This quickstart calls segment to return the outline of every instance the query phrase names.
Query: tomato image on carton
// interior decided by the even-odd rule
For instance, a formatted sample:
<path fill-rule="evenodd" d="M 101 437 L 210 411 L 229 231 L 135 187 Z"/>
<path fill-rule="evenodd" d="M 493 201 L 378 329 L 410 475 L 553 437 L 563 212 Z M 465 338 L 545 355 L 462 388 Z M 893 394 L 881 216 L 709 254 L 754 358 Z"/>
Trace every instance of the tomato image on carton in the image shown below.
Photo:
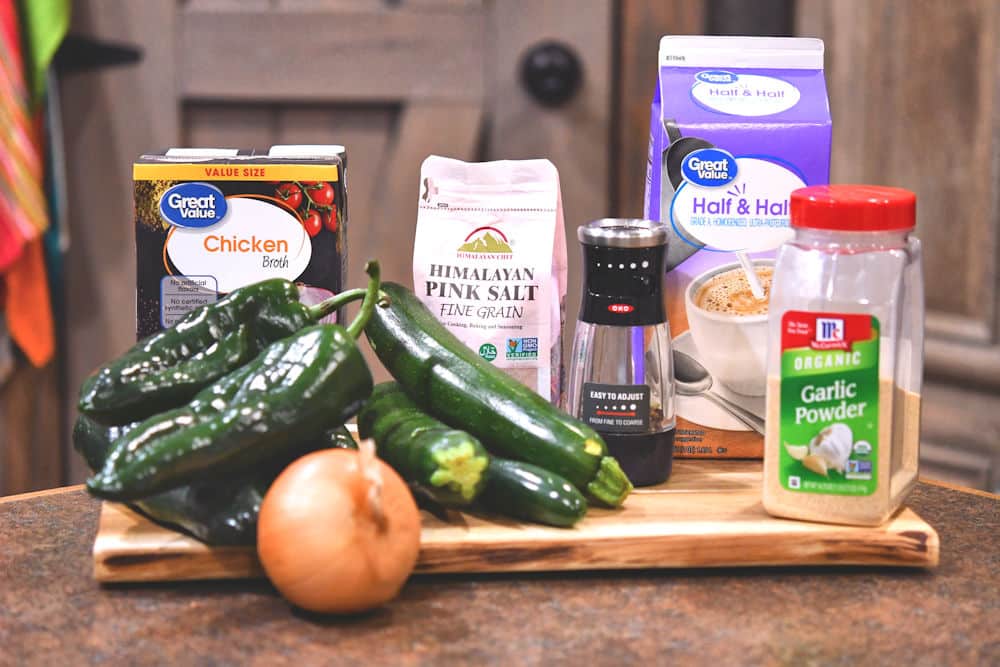
<path fill-rule="evenodd" d="M 231 149 L 171 149 L 162 153 L 142 155 L 134 166 L 137 267 L 137 339 L 171 326 L 192 309 L 215 301 L 239 287 L 270 278 L 283 278 L 298 283 L 304 302 L 342 291 L 347 267 L 347 208 L 345 184 L 346 152 L 342 146 L 274 146 L 267 152 Z"/>

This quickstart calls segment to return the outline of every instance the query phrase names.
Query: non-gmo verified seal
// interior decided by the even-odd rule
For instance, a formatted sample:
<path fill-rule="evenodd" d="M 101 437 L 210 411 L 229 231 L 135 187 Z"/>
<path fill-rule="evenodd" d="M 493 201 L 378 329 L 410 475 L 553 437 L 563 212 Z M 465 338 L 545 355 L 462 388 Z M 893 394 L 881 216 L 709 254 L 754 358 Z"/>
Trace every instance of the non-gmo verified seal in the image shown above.
<path fill-rule="evenodd" d="M 524 337 L 522 338 L 508 338 L 505 354 L 506 359 L 538 359 L 538 341 L 537 337 Z"/>
<path fill-rule="evenodd" d="M 484 343 L 479 348 L 479 355 L 484 359 L 491 362 L 497 357 L 497 347 L 491 343 Z"/>

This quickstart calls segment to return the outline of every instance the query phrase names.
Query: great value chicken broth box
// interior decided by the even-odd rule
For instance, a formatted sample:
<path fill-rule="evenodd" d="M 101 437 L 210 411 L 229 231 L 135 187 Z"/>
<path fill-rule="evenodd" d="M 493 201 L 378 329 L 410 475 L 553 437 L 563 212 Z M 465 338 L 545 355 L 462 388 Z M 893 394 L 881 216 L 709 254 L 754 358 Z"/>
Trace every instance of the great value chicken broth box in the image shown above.
<path fill-rule="evenodd" d="M 299 283 L 302 301 L 315 304 L 343 289 L 347 265 L 346 152 L 342 146 L 285 146 L 273 146 L 265 152 L 237 149 L 175 149 L 141 156 L 133 166 L 137 268 L 137 338 L 142 338 L 170 326 L 194 308 L 215 301 L 239 287 L 270 278 L 282 278 Z"/>
<path fill-rule="evenodd" d="M 660 42 L 658 79 L 651 115 L 649 157 L 645 198 L 645 217 L 668 223 L 666 301 L 672 331 L 677 395 L 675 457 L 762 457 L 768 305 L 775 249 L 793 235 L 789 225 L 789 194 L 798 187 L 829 182 L 831 124 L 823 68 L 823 43 L 819 39 L 667 36 Z M 760 297 L 754 294 L 749 282 L 756 276 Z"/>

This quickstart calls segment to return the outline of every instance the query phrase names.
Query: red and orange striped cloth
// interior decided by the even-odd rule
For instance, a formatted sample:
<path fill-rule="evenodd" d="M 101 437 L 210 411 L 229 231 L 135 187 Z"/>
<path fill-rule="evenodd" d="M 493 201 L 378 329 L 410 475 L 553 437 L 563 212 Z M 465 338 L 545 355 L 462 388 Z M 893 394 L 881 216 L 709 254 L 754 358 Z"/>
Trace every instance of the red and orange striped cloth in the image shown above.
<path fill-rule="evenodd" d="M 25 15 L 20 15 L 15 0 L 0 0 L 0 274 L 2 282 L 0 301 L 11 337 L 32 365 L 43 366 L 51 360 L 55 351 L 55 334 L 42 237 L 49 224 L 49 210 L 44 188 L 45 167 L 40 93 L 43 89 L 37 84 L 38 72 L 46 69 L 56 47 L 65 34 L 68 8 L 59 7 L 63 14 L 45 18 L 42 25 L 25 26 Z M 53 5 L 65 4 L 65 0 L 41 0 L 38 4 L 21 7 L 27 15 L 52 9 Z M 44 44 L 30 51 L 27 35 L 44 35 Z M 34 68 L 29 74 L 26 64 Z"/>

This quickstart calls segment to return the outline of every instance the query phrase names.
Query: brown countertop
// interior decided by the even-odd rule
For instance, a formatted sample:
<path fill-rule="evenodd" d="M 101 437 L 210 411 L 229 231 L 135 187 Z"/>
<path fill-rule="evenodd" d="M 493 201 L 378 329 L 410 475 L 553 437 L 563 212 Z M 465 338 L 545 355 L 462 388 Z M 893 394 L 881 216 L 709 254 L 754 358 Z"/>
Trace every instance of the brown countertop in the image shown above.
<path fill-rule="evenodd" d="M 532 575 L 420 577 L 410 581 L 399 598 L 382 610 L 353 619 L 318 618 L 292 611 L 264 581 L 103 587 L 91 580 L 91 553 L 99 504 L 77 489 L 0 502 L 0 664 L 289 664 L 535 664 L 540 663 L 600 665 L 681 663 L 978 665 L 1000 665 L 1000 503 L 994 495 L 967 493 L 940 485 L 920 483 L 909 504 L 938 530 L 941 540 L 940 568 L 931 572 L 882 568 L 791 568 L 579 573 Z"/>

